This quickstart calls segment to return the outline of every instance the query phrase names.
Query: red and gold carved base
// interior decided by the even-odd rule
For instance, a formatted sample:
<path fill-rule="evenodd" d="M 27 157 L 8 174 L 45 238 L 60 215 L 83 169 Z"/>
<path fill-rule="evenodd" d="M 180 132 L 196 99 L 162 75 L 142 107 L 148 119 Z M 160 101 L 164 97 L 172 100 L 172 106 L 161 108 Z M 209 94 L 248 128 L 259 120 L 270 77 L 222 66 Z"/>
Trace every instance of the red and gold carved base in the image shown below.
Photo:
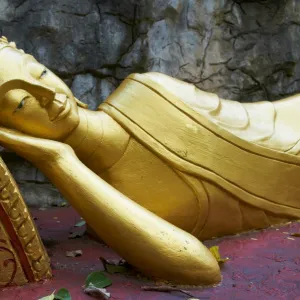
<path fill-rule="evenodd" d="M 10 285 L 22 285 L 28 282 L 32 282 L 51 277 L 50 262 L 39 235 L 24 201 L 12 176 L 1 158 L 0 159 L 0 287 L 4 287 Z"/>

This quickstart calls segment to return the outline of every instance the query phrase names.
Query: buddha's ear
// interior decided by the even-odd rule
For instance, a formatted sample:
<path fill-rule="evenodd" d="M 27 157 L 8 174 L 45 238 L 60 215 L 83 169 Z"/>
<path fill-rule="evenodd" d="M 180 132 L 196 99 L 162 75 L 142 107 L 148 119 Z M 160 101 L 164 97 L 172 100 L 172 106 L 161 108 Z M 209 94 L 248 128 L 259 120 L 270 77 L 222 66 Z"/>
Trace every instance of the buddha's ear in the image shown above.
<path fill-rule="evenodd" d="M 74 98 L 76 102 L 79 107 L 87 109 L 88 108 L 88 104 L 86 104 L 82 102 L 75 97 Z"/>

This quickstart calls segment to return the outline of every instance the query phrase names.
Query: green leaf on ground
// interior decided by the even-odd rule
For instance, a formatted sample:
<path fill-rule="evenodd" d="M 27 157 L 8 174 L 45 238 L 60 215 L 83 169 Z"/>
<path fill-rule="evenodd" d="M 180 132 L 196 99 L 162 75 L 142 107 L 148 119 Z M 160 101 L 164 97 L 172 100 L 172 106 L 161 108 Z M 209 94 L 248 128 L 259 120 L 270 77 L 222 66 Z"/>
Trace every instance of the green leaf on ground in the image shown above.
<path fill-rule="evenodd" d="M 210 250 L 210 251 L 216 259 L 219 264 L 222 264 L 228 261 L 229 259 L 228 257 L 224 258 L 221 258 L 221 256 L 219 250 L 219 246 L 214 246 L 208 249 Z"/>
<path fill-rule="evenodd" d="M 79 222 L 74 226 L 77 227 L 81 227 L 85 225 L 87 223 L 83 220 Z"/>
<path fill-rule="evenodd" d="M 63 288 L 61 289 L 55 294 L 54 299 L 59 300 L 71 300 L 71 296 L 70 293 L 67 289 Z"/>
<path fill-rule="evenodd" d="M 112 282 L 103 272 L 99 272 L 93 272 L 90 274 L 88 276 L 85 283 L 85 287 L 87 287 L 91 284 L 96 287 L 99 288 L 104 288 L 109 286 L 113 283 Z"/>
<path fill-rule="evenodd" d="M 123 274 L 128 272 L 128 268 L 125 266 L 121 266 L 111 265 L 107 264 L 105 267 L 106 271 L 111 274 L 119 273 Z"/>

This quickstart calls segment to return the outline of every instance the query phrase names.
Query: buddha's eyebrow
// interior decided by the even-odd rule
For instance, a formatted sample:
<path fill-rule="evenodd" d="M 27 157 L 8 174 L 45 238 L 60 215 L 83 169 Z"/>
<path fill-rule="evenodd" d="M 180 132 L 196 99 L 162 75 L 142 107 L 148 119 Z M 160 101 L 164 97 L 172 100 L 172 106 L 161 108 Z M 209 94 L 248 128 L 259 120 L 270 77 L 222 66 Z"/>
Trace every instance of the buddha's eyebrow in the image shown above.
<path fill-rule="evenodd" d="M 25 68 L 23 69 L 27 70 L 27 67 L 30 62 L 33 62 L 38 63 L 36 59 L 31 55 L 26 53 L 25 55 L 24 53 L 21 61 L 21 68 Z"/>
<path fill-rule="evenodd" d="M 30 61 L 36 61 L 34 57 L 32 55 L 28 54 L 22 54 L 24 55 L 23 58 L 23 65 L 25 65 Z"/>

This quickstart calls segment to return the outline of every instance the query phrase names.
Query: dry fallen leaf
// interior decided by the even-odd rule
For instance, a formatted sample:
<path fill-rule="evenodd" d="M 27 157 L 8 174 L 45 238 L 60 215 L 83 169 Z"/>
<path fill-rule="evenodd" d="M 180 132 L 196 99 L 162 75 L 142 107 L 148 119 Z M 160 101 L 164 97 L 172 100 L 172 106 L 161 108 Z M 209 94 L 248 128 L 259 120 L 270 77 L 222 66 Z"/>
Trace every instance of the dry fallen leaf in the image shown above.
<path fill-rule="evenodd" d="M 91 296 L 99 299 L 103 299 L 106 300 L 110 298 L 110 293 L 104 288 L 98 288 L 91 283 L 86 287 L 84 289 L 84 293 L 85 293 Z"/>
<path fill-rule="evenodd" d="M 55 294 L 54 296 L 54 291 L 52 294 L 39 299 L 37 300 L 54 300 Z"/>
<path fill-rule="evenodd" d="M 106 259 L 102 257 L 100 257 L 100 261 L 101 260 L 106 271 L 111 274 L 120 273 L 125 273 L 129 271 L 129 267 L 130 267 L 127 262 L 123 259 Z"/>
<path fill-rule="evenodd" d="M 160 285 L 162 286 L 143 286 L 140 288 L 144 291 L 148 291 L 165 292 L 180 292 L 187 295 L 191 297 L 193 297 L 193 295 L 188 291 L 181 289 L 177 287 L 165 285 Z"/>
<path fill-rule="evenodd" d="M 74 233 L 70 233 L 68 237 L 70 239 L 74 239 L 82 237 L 84 234 L 84 232 L 72 232 Z"/>
<path fill-rule="evenodd" d="M 127 262 L 123 259 L 117 259 L 119 258 L 111 259 L 106 259 L 102 257 L 100 257 L 100 259 L 103 263 L 112 265 L 117 266 L 125 265 L 126 263 Z"/>
<path fill-rule="evenodd" d="M 76 250 L 72 251 L 66 251 L 66 256 L 69 257 L 75 257 L 82 256 L 83 253 L 82 250 Z"/>

